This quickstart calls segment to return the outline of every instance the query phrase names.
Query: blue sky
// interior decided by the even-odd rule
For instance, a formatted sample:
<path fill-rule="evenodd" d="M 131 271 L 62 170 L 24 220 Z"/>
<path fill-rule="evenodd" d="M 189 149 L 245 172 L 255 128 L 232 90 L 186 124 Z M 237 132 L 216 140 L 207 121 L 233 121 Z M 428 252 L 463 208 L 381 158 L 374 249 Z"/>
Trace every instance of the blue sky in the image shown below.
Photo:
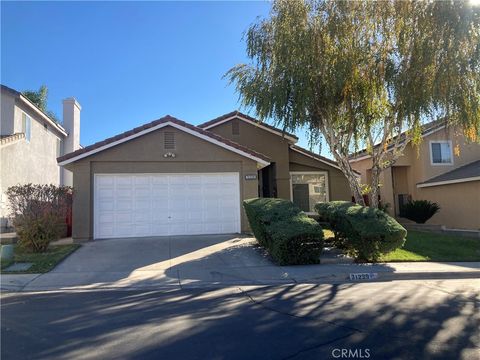
<path fill-rule="evenodd" d="M 87 145 L 169 114 L 193 124 L 198 124 L 236 109 L 242 110 L 233 86 L 221 76 L 236 63 L 247 62 L 242 34 L 257 17 L 268 15 L 270 4 L 266 2 L 42 2 L 1 2 L 1 83 L 17 90 L 37 89 L 42 83 L 49 87 L 49 107 L 61 118 L 63 97 L 75 96 L 82 106 L 81 121 L 81 144 Z M 303 131 L 298 131 L 299 145 L 308 147 L 308 142 Z M 328 155 L 324 147 L 323 154 Z"/>

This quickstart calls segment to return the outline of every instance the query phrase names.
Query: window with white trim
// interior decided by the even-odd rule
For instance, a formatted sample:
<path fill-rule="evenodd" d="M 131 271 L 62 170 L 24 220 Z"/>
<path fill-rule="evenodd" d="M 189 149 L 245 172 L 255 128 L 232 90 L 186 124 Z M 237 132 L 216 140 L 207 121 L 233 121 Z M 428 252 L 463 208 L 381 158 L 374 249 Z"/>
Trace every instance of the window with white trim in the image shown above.
<path fill-rule="evenodd" d="M 430 141 L 430 147 L 431 165 L 449 165 L 453 164 L 453 159 L 452 146 L 451 141 Z"/>
<path fill-rule="evenodd" d="M 27 141 L 30 141 L 31 137 L 31 119 L 26 113 L 22 113 L 22 131 L 25 135 L 25 137 Z"/>
<path fill-rule="evenodd" d="M 329 201 L 328 192 L 328 176 L 326 172 L 291 172 L 292 200 L 294 204 L 298 206 L 301 210 L 309 213 L 315 211 L 314 207 L 316 203 Z"/>

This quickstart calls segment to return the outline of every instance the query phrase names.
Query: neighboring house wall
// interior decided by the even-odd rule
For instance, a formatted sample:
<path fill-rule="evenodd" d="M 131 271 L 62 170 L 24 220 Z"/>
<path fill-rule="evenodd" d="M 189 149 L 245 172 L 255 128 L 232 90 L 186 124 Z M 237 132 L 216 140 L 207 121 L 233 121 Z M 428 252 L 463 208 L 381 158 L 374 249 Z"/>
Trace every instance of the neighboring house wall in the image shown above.
<path fill-rule="evenodd" d="M 0 230 L 4 231 L 7 224 L 7 217 L 9 213 L 6 192 L 9 186 L 31 183 L 38 184 L 72 185 L 70 172 L 59 167 L 57 163 L 57 157 L 67 152 L 71 152 L 79 148 L 80 124 L 80 107 L 74 98 L 64 99 L 63 121 L 71 130 L 68 135 L 64 128 L 52 120 L 18 91 L 12 89 L 2 85 L 1 89 L 0 134 L 3 139 L 0 146 L 0 192 L 1 196 L 0 203 Z M 28 127 L 24 119 L 24 113 L 30 118 Z"/>
<path fill-rule="evenodd" d="M 123 143 L 65 166 L 73 171 L 73 185 L 75 189 L 73 212 L 73 238 L 78 241 L 92 240 L 93 236 L 93 221 L 94 217 L 93 200 L 93 178 L 96 173 L 109 173 L 113 174 L 124 173 L 205 173 L 238 172 L 240 177 L 240 199 L 244 199 L 256 197 L 258 185 L 256 180 L 245 180 L 245 175 L 256 174 L 257 170 L 256 162 L 198 138 L 175 128 L 168 126 Z M 163 142 L 165 131 L 174 132 L 176 145 L 175 158 L 166 158 L 162 156 L 165 152 Z M 242 206 L 241 209 L 241 231 L 248 231 L 249 227 Z"/>
<path fill-rule="evenodd" d="M 1 172 L 0 180 L 1 194 L 0 218 L 2 218 L 2 222 L 1 226 L 4 227 L 8 213 L 8 206 L 5 192 L 10 186 L 29 183 L 51 184 L 60 185 L 60 174 L 61 170 L 56 161 L 58 141 L 63 137 L 55 129 L 47 125 L 47 130 L 45 129 L 43 121 L 31 110 L 15 100 L 11 101 L 10 96 L 2 94 L 2 125 L 9 123 L 11 125 L 4 127 L 13 129 L 13 133 L 23 133 L 22 122 L 22 114 L 24 113 L 31 118 L 30 140 L 24 137 L 20 140 L 0 146 Z M 10 106 L 10 110 L 3 108 L 4 104 Z M 3 114 L 10 116 L 4 118 Z"/>
<path fill-rule="evenodd" d="M 265 130 L 258 126 L 239 120 L 238 119 L 239 134 L 235 136 L 232 132 L 232 121 L 228 121 L 208 129 L 210 131 L 240 144 L 254 150 L 267 156 L 271 159 L 272 163 L 275 163 L 275 168 L 277 192 L 278 198 L 290 199 L 290 180 L 289 157 L 289 141 L 285 138 Z"/>
<path fill-rule="evenodd" d="M 444 225 L 449 228 L 464 229 L 473 229 L 480 230 L 480 181 L 469 182 L 420 188 L 415 195 L 417 199 L 426 199 L 438 203 L 442 209 L 428 221 L 429 224 Z"/>
<path fill-rule="evenodd" d="M 399 215 L 398 194 L 408 194 L 415 200 L 428 200 L 437 202 L 442 210 L 428 221 L 429 224 L 444 225 L 451 228 L 480 229 L 480 216 L 478 211 L 472 203 L 478 203 L 480 195 L 480 182 L 477 181 L 424 188 L 418 188 L 417 184 L 480 159 L 480 144 L 468 142 L 462 132 L 454 127 L 447 129 L 440 129 L 425 136 L 418 148 L 411 145 L 407 146 L 402 157 L 397 160 L 394 166 L 383 171 L 380 177 L 380 193 L 382 202 L 391 204 L 389 213 Z M 431 165 L 430 143 L 436 141 L 451 141 L 452 155 L 453 164 Z M 371 179 L 371 158 L 351 162 L 353 168 L 361 173 L 361 183 L 369 183 Z M 458 146 L 459 156 L 455 155 L 454 148 Z"/>
<path fill-rule="evenodd" d="M 15 103 L 15 98 L 7 94 L 2 91 L 0 98 L 1 99 L 0 120 L 0 135 L 4 136 L 5 135 L 10 135 L 14 133 L 14 121 L 11 120 L 14 119 Z"/>

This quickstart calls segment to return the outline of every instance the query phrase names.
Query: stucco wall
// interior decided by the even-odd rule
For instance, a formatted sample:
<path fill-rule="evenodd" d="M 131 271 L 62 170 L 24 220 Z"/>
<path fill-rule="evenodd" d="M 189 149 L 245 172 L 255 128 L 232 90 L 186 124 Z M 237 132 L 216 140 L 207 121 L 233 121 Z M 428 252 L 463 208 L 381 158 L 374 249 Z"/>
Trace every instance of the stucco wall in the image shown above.
<path fill-rule="evenodd" d="M 231 121 L 226 122 L 208 129 L 208 130 L 256 151 L 269 157 L 273 163 L 275 161 L 276 169 L 277 196 L 280 198 L 290 199 L 289 149 L 289 142 L 284 138 L 276 134 L 270 132 L 258 126 L 239 120 L 239 135 L 232 135 L 232 125 Z"/>
<path fill-rule="evenodd" d="M 339 169 L 302 154 L 291 149 L 289 150 L 290 158 L 290 171 L 326 171 L 328 174 L 329 185 L 328 183 L 330 201 L 339 200 L 351 201 L 351 191 L 347 179 Z"/>
<path fill-rule="evenodd" d="M 460 200 L 464 195 L 467 202 L 472 201 L 478 197 L 479 191 L 472 185 L 467 183 L 437 187 L 426 188 L 417 188 L 417 184 L 480 159 L 480 144 L 467 141 L 461 130 L 457 128 L 449 128 L 440 130 L 424 137 L 419 147 L 407 146 L 402 157 L 397 160 L 394 167 L 402 167 L 401 171 L 393 171 L 396 176 L 396 185 L 394 190 L 392 180 L 392 168 L 383 171 L 380 180 L 381 184 L 380 193 L 384 202 L 388 202 L 393 206 L 396 202 L 394 194 L 406 193 L 411 195 L 414 200 L 428 200 L 441 199 L 443 204 L 443 214 L 437 215 L 428 222 L 456 228 L 468 228 L 465 224 L 475 225 L 475 218 L 463 211 L 457 211 L 462 202 L 465 208 L 470 207 Z M 453 154 L 453 165 L 432 165 L 430 155 L 430 141 L 452 140 L 452 149 L 458 145 L 459 155 Z M 371 168 L 371 159 L 352 162 L 352 167 L 361 173 L 361 183 L 368 183 L 368 173 Z M 455 196 L 459 196 L 459 200 L 454 202 Z M 392 207 L 389 212 L 393 213 Z"/>
<path fill-rule="evenodd" d="M 29 142 L 25 139 L 0 147 L 0 182 L 1 200 L 0 209 L 1 227 L 5 226 L 6 217 L 8 216 L 8 206 L 5 193 L 8 187 L 19 184 L 35 183 L 38 184 L 60 184 L 60 168 L 57 164 L 56 159 L 57 140 L 60 136 L 52 129 L 45 130 L 43 123 L 36 120 L 38 116 L 32 111 L 20 104 L 8 102 L 9 105 L 15 105 L 11 111 L 2 108 L 2 116 L 7 113 L 15 115 L 8 119 L 2 117 L 2 129 L 3 127 L 3 122 L 9 122 L 14 124 L 13 131 L 18 133 L 22 131 L 22 111 L 31 117 L 31 137 Z M 4 97 L 2 93 L 2 107 L 3 105 Z"/>
<path fill-rule="evenodd" d="M 166 127 L 80 160 L 67 166 L 73 171 L 73 183 L 75 191 L 73 207 L 73 238 L 78 241 L 92 240 L 93 232 L 93 176 L 97 173 L 175 173 L 214 172 L 239 172 L 240 178 L 240 193 L 241 199 L 253 198 L 257 196 L 258 185 L 256 180 L 245 180 L 245 175 L 257 173 L 256 162 L 174 128 Z M 163 135 L 165 131 L 175 132 L 176 150 L 164 150 L 163 141 Z M 242 208 L 241 213 L 241 225 L 242 231 L 249 231 L 248 223 Z M 163 154 L 170 151 L 176 154 L 175 158 L 164 158 Z"/>
<path fill-rule="evenodd" d="M 426 199 L 438 203 L 441 210 L 428 221 L 429 224 L 444 225 L 449 228 L 466 229 L 476 229 L 480 230 L 480 181 L 474 181 L 462 183 L 424 188 L 419 188 L 416 195 L 418 199 Z"/>
<path fill-rule="evenodd" d="M 6 91 L 1 91 L 1 99 L 0 105 L 1 103 L 0 114 L 0 135 L 10 135 L 14 133 L 14 124 L 13 120 L 14 118 L 15 98 L 7 93 Z"/>

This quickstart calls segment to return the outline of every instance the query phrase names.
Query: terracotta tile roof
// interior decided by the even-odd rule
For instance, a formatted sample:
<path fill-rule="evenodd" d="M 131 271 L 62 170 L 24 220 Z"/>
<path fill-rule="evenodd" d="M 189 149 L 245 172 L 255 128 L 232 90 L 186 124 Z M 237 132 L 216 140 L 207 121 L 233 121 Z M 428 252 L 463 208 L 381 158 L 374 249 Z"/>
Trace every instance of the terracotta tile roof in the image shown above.
<path fill-rule="evenodd" d="M 267 128 L 276 132 L 280 135 L 285 134 L 283 135 L 288 136 L 298 140 L 298 137 L 295 135 L 287 132 L 281 129 L 277 128 L 259 120 L 238 111 L 233 111 L 226 114 L 206 122 L 198 125 L 201 128 L 205 128 L 220 122 L 224 120 L 232 117 L 237 116 L 241 117 L 256 123 L 257 124 Z"/>
<path fill-rule="evenodd" d="M 80 155 L 85 154 L 109 144 L 124 139 L 148 129 L 159 125 L 165 123 L 171 122 L 206 136 L 251 155 L 268 162 L 271 160 L 267 156 L 257 152 L 239 144 L 208 131 L 200 128 L 168 115 L 159 119 L 135 128 L 117 135 L 69 153 L 57 158 L 58 163 L 71 159 Z"/>
<path fill-rule="evenodd" d="M 431 131 L 439 129 L 445 126 L 445 119 L 437 119 L 439 120 L 432 121 L 423 125 L 422 126 L 422 136 L 423 136 Z M 352 160 L 367 155 L 367 149 L 363 149 L 351 155 L 348 158 Z M 405 132 L 404 132 L 400 134 L 401 138 L 405 137 Z M 374 146 L 378 148 L 379 145 Z M 388 149 L 392 148 L 390 145 Z"/>
<path fill-rule="evenodd" d="M 15 133 L 11 135 L 0 135 L 0 146 L 7 145 L 5 144 L 10 144 L 17 141 L 25 138 L 25 133 Z"/>
<path fill-rule="evenodd" d="M 473 162 L 432 178 L 426 181 L 417 184 L 417 185 L 434 183 L 441 182 L 458 180 L 471 178 L 480 177 L 480 160 L 478 160 Z"/>

